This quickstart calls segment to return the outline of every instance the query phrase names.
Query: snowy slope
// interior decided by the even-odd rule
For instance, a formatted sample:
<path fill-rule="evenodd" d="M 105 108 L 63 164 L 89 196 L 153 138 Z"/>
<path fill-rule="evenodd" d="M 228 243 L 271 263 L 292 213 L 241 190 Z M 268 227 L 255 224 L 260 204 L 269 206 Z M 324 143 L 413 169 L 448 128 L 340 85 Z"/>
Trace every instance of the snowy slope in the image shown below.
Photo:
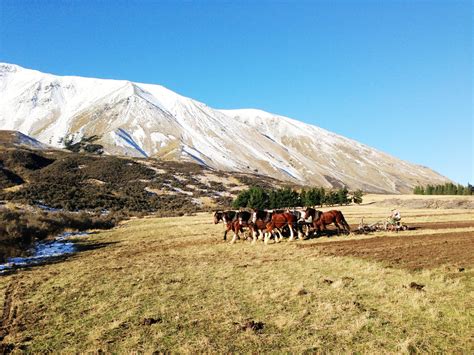
<path fill-rule="evenodd" d="M 391 192 L 406 192 L 417 184 L 447 182 L 446 178 L 427 168 L 408 163 L 354 141 L 317 127 L 288 118 L 253 109 L 237 110 L 217 110 L 197 101 L 184 97 L 161 86 L 123 81 L 51 75 L 9 64 L 0 64 L 0 129 L 17 130 L 48 144 L 60 147 L 62 138 L 68 135 L 79 138 L 83 135 L 99 135 L 107 153 L 133 156 L 195 161 L 213 168 L 234 171 L 255 172 L 295 182 L 329 187 L 346 185 L 350 188 L 361 188 L 368 191 Z"/>

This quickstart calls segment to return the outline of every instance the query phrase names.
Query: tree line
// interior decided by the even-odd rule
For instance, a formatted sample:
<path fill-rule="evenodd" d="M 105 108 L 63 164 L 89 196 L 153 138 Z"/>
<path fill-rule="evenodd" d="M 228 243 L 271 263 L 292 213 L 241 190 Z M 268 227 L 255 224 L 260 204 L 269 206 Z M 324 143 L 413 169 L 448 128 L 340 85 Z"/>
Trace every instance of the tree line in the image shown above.
<path fill-rule="evenodd" d="M 466 186 L 459 184 L 456 185 L 452 183 L 446 183 L 443 185 L 431 185 L 429 184 L 425 186 L 415 186 L 413 190 L 414 194 L 423 195 L 474 195 L 474 187 L 470 183 Z"/>
<path fill-rule="evenodd" d="M 280 209 L 278 208 L 295 207 L 322 206 L 325 205 L 341 205 L 348 204 L 352 202 L 359 204 L 361 203 L 363 194 L 362 190 L 358 190 L 351 193 L 345 187 L 337 190 L 327 190 L 322 187 L 318 188 L 304 189 L 299 192 L 290 188 L 274 189 L 264 189 L 260 187 L 251 187 L 239 193 L 232 203 L 232 208 Z"/>

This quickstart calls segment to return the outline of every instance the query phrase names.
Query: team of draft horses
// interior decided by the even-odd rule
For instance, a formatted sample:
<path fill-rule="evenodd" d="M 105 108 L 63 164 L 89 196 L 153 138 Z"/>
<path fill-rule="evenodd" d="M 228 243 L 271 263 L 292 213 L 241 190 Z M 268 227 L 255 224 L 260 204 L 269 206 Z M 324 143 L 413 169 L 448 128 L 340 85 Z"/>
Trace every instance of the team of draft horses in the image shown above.
<path fill-rule="evenodd" d="M 313 208 L 306 208 L 306 210 L 260 210 L 254 209 L 251 211 L 216 211 L 214 215 L 214 223 L 216 224 L 222 221 L 226 227 L 224 234 L 224 240 L 226 240 L 228 231 L 233 231 L 232 244 L 239 238 L 239 232 L 243 232 L 244 227 L 248 228 L 252 234 L 252 243 L 256 242 L 257 238 L 263 239 L 266 245 L 272 236 L 277 243 L 283 239 L 282 230 L 289 229 L 290 241 L 294 240 L 295 230 L 297 233 L 297 238 L 302 240 L 305 235 L 307 237 L 310 231 L 314 231 L 318 234 L 326 230 L 327 225 L 334 223 L 339 234 L 341 230 L 345 233 L 350 233 L 350 228 L 341 211 L 337 210 L 333 210 L 326 212 L 319 211 Z"/>

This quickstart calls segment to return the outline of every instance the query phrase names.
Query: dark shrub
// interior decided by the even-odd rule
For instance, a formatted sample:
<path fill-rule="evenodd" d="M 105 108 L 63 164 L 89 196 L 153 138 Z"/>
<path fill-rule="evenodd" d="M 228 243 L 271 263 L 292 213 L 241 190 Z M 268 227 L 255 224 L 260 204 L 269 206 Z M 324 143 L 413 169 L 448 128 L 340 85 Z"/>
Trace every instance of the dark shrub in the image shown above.
<path fill-rule="evenodd" d="M 22 178 L 16 174 L 4 168 L 0 168 L 0 189 L 2 189 L 21 184 L 24 182 Z"/>

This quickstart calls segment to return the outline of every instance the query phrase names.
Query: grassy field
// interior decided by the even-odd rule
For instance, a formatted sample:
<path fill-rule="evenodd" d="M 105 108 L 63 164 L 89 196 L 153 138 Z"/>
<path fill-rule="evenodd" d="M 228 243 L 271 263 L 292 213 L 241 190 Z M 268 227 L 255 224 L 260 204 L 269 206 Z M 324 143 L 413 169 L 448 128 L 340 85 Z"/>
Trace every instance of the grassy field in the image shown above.
<path fill-rule="evenodd" d="M 414 270 L 383 256 L 384 249 L 363 249 L 361 254 L 351 254 L 358 242 L 394 240 L 399 243 L 402 236 L 410 243 L 441 238 L 455 238 L 457 234 L 474 236 L 474 213 L 469 210 L 401 210 L 404 223 L 422 226 L 413 231 L 344 237 L 325 237 L 302 241 L 252 245 L 244 240 L 232 245 L 222 242 L 223 225 L 213 225 L 211 214 L 171 218 L 147 218 L 130 220 L 114 230 L 98 232 L 78 241 L 81 251 L 67 259 L 0 277 L 0 304 L 4 304 L 1 325 L 4 350 L 36 352 L 79 352 L 92 351 L 123 352 L 138 351 L 142 352 L 167 351 L 190 353 L 201 352 L 311 352 L 320 351 L 343 352 L 446 352 L 473 353 L 474 301 L 473 243 L 464 242 L 459 247 L 468 254 L 450 263 L 427 263 Z M 362 216 L 369 223 L 385 218 L 390 210 L 368 205 L 341 207 L 350 225 L 358 224 Z"/>
<path fill-rule="evenodd" d="M 378 202 L 389 199 L 410 200 L 472 200 L 472 196 L 454 195 L 416 195 L 412 194 L 398 195 L 371 194 L 370 194 L 368 194 L 363 197 L 364 204 L 369 204 L 373 202 Z"/>

